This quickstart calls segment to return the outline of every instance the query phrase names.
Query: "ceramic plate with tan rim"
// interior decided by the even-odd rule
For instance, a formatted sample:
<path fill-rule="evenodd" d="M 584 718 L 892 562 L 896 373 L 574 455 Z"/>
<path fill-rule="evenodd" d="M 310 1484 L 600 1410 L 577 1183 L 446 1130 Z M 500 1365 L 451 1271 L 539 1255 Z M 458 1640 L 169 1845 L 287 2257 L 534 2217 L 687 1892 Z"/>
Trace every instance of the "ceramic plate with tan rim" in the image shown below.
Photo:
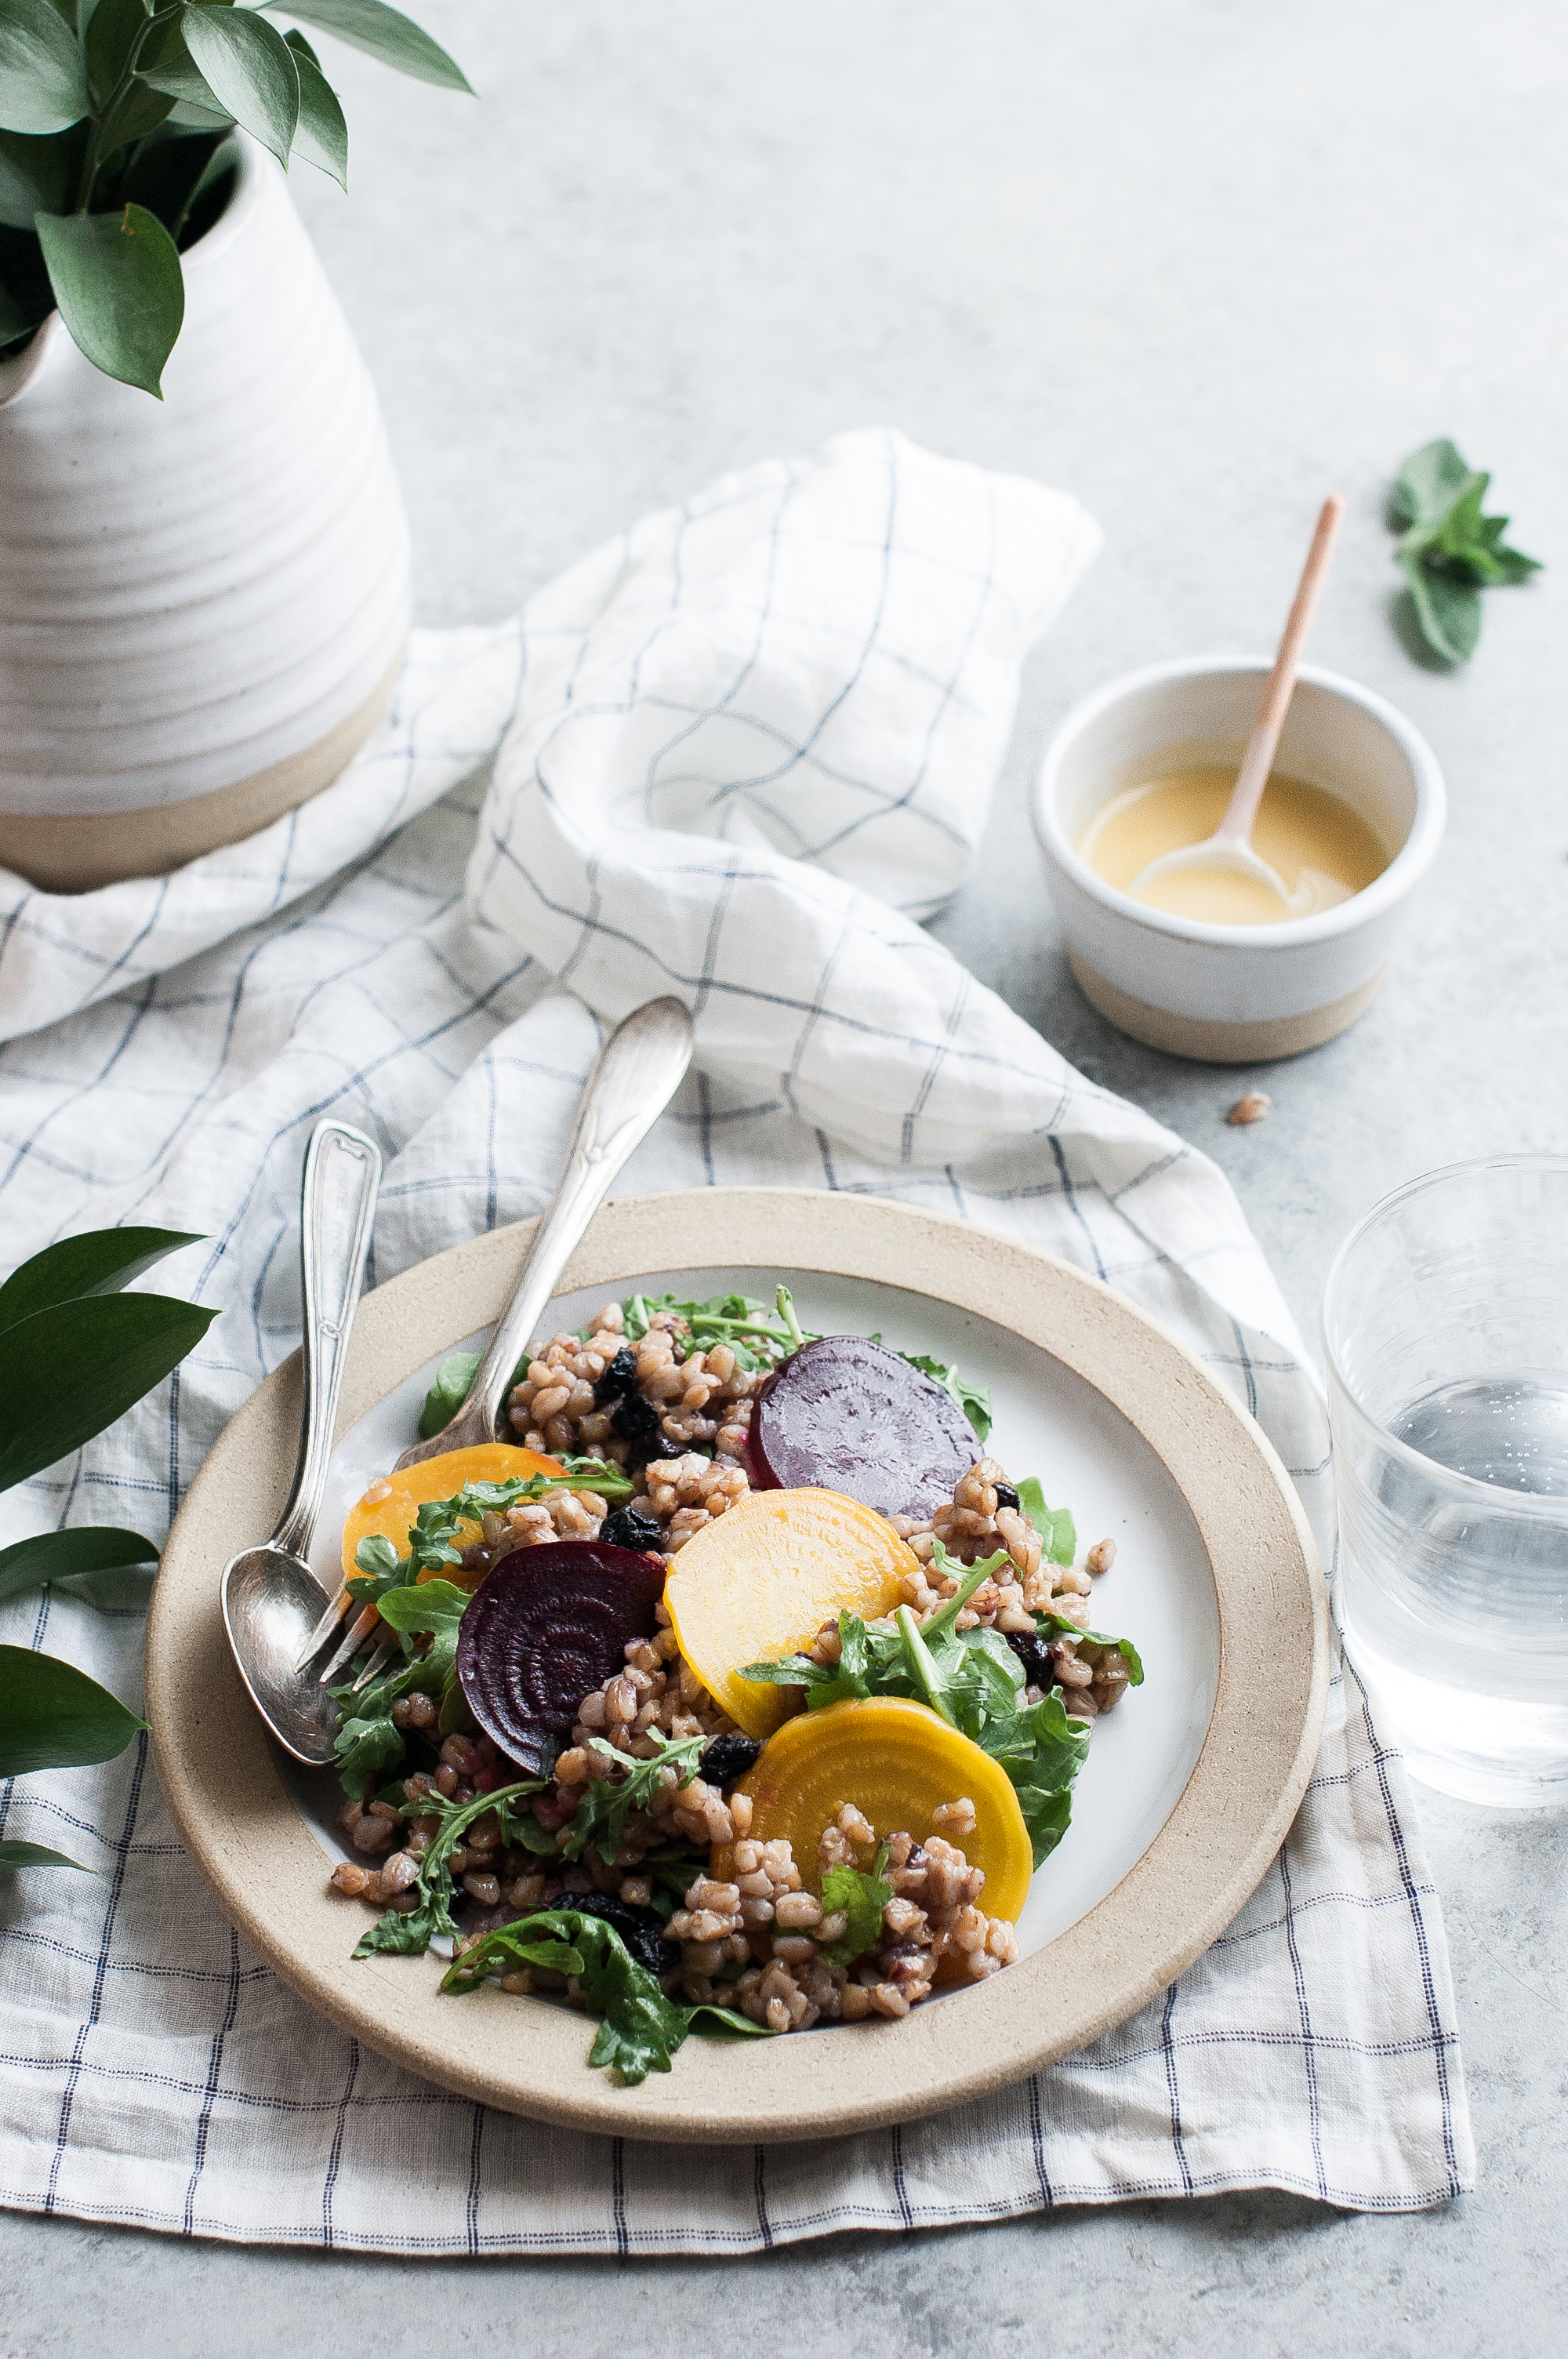
<path fill-rule="evenodd" d="M 413 2071 L 471 2099 L 563 2125 L 649 2139 L 752 2142 L 831 2136 L 936 2112 L 1011 2082 L 1090 2042 L 1156 1995 L 1214 1940 L 1257 1886 L 1288 1830 L 1315 1759 L 1327 1687 L 1326 1614 L 1313 1544 L 1290 1481 L 1260 1431 L 1210 1375 L 1163 1331 L 1076 1267 L 969 1224 L 872 1200 L 810 1191 L 733 1189 L 643 1197 L 606 1206 L 566 1273 L 550 1323 L 575 1328 L 608 1298 L 674 1289 L 681 1298 L 789 1284 L 807 1329 L 880 1334 L 892 1346 L 951 1361 L 993 1395 L 992 1453 L 1075 1511 L 1081 1539 L 1116 1538 L 1116 1564 L 1095 1586 L 1095 1620 L 1137 1643 L 1148 1675 L 1097 1728 L 1066 1836 L 1036 1875 L 1019 1928 L 1021 1961 L 980 1984 L 931 1999 L 899 2021 L 874 2020 L 762 2040 L 687 2039 L 666 2073 L 628 2089 L 586 2063 L 595 2025 L 562 2006 L 492 1990 L 442 1996 L 436 1958 L 350 1957 L 368 1912 L 329 1890 L 337 1788 L 329 1775 L 284 1770 L 232 1667 L 219 1606 L 220 1571 L 234 1549 L 270 1531 L 293 1474 L 300 1397 L 297 1355 L 259 1387 L 211 1451 L 174 1525 L 157 1580 L 147 1642 L 147 1710 L 160 1778 L 183 1839 L 225 1916 L 285 1981 L 346 2031 Z M 438 1360 L 480 1335 L 508 1298 L 534 1231 L 527 1222 L 459 1245 L 375 1290 L 360 1307 L 317 1566 L 332 1574 L 343 1514 L 411 1436 Z"/>

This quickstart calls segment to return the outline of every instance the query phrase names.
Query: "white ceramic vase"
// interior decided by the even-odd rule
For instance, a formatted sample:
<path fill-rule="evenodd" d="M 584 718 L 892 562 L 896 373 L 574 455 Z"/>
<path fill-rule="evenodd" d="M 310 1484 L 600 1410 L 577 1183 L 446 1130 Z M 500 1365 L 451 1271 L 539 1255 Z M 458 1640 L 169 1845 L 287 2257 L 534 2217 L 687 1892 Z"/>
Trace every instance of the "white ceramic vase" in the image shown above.
<path fill-rule="evenodd" d="M 49 890 L 76 891 L 129 875 L 157 874 L 267 824 L 335 779 L 373 728 L 391 692 L 409 621 L 408 531 L 373 386 L 277 165 L 243 134 L 237 181 L 223 215 L 185 255 L 186 315 L 158 401 L 94 370 L 54 314 L 18 359 L 0 364 L 0 862 Z"/>

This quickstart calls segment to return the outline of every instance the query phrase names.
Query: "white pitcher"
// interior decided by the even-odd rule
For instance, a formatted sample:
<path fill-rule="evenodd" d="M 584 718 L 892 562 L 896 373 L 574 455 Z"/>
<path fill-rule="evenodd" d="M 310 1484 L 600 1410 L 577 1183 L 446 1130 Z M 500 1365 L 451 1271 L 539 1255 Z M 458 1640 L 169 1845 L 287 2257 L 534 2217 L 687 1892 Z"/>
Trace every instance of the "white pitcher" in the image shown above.
<path fill-rule="evenodd" d="M 165 870 L 265 826 L 335 779 L 370 733 L 390 697 L 410 616 L 408 531 L 373 385 L 276 161 L 242 133 L 237 179 L 223 215 L 184 256 L 187 312 L 157 399 L 104 376 L 85 359 L 54 313 L 18 358 L 0 364 L 0 862 L 48 889 L 65 892 Z"/>

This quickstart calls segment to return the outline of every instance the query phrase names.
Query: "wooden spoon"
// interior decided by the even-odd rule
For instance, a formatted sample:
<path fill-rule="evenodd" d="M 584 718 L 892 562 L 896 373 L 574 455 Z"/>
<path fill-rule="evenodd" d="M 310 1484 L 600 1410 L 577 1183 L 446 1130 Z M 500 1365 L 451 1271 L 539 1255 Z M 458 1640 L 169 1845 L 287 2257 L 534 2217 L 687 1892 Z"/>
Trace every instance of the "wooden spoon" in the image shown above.
<path fill-rule="evenodd" d="M 1337 538 L 1345 508 L 1343 497 L 1334 494 L 1323 505 L 1255 724 L 1224 814 L 1215 833 L 1199 842 L 1156 857 L 1137 874 L 1129 889 L 1134 894 L 1161 878 L 1198 868 L 1225 868 L 1265 885 L 1291 909 L 1293 898 L 1278 873 L 1252 849 L 1250 839 L 1295 684 L 1298 663 Z"/>

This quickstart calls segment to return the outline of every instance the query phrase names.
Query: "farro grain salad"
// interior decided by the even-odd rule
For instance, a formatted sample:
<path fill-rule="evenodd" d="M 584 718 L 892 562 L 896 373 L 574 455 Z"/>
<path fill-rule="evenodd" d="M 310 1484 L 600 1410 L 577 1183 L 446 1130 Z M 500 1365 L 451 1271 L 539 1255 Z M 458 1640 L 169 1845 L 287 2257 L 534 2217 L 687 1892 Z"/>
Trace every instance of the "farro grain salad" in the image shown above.
<path fill-rule="evenodd" d="M 443 1991 L 552 1995 L 600 2018 L 589 2060 L 631 2084 L 662 2070 L 690 2031 L 758 2037 L 906 2013 L 933 1994 L 987 1978 L 1011 1962 L 1030 1878 L 1062 1838 L 1094 1724 L 1143 1673 L 1132 1644 L 1091 1627 L 1090 1587 L 1116 1553 L 1108 1538 L 1078 1559 L 1073 1516 L 985 1453 L 989 1400 L 951 1368 L 859 1336 L 806 1334 L 783 1285 L 772 1307 L 737 1293 L 700 1303 L 635 1295 L 535 1349 L 509 1397 L 514 1441 L 437 1456 L 371 1485 L 344 1527 L 345 1573 L 398 1650 L 338 1690 L 345 1860 L 331 1884 L 382 1912 L 353 1952 L 449 1953 Z M 420 1427 L 433 1437 L 460 1406 L 477 1363 L 456 1353 L 442 1365 Z"/>

